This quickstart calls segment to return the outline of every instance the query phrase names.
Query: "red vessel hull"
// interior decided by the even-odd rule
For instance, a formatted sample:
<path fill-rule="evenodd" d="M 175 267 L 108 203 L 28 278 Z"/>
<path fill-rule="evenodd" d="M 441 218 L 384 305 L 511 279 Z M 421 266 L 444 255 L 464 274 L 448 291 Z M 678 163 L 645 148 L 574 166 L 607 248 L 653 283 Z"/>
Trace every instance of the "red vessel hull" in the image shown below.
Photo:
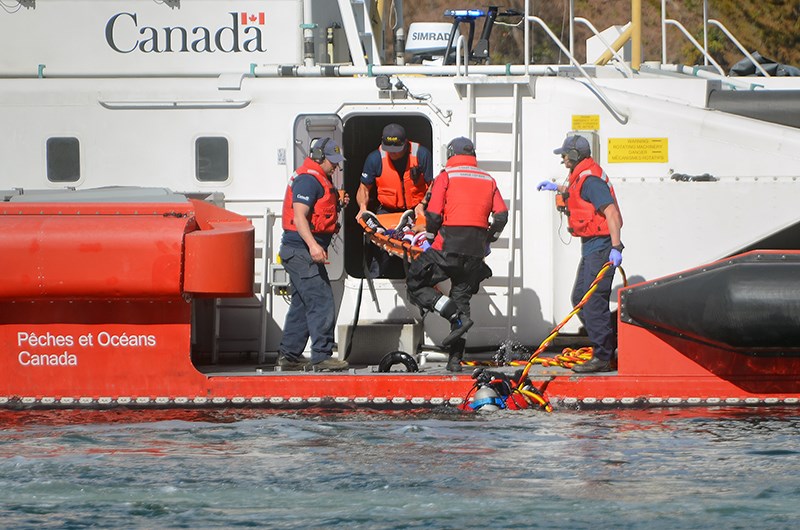
<path fill-rule="evenodd" d="M 321 406 L 391 408 L 466 406 L 472 397 L 474 380 L 468 370 L 457 375 L 432 367 L 417 373 L 397 372 L 379 373 L 369 366 L 342 373 L 282 372 L 250 366 L 232 370 L 198 368 L 192 360 L 192 296 L 239 296 L 253 288 L 253 271 L 240 263 L 253 264 L 253 229 L 244 218 L 195 200 L 179 204 L 35 204 L 10 206 L 1 212 L 4 225 L 16 235 L 5 239 L 3 272 L 0 284 L 0 407 L 178 407 L 235 405 L 289 407 Z M 556 406 L 599 406 L 739 404 L 796 404 L 800 398 L 800 356 L 748 355 L 620 319 L 618 372 L 580 375 L 563 368 L 538 368 L 529 374 L 535 387 L 546 386 L 546 396 Z M 126 234 L 124 246 L 119 243 L 120 234 Z"/>
<path fill-rule="evenodd" d="M 469 372 L 453 375 L 418 372 L 369 373 L 366 369 L 346 373 L 278 372 L 249 370 L 250 375 L 211 375 L 202 373 L 191 363 L 189 305 L 182 301 L 129 301 L 118 303 L 87 302 L 16 303 L 15 313 L 28 323 L 2 322 L 0 336 L 4 344 L 16 344 L 16 355 L 4 355 L 0 404 L 8 406 L 155 406 L 242 405 L 302 406 L 315 405 L 379 407 L 425 407 L 463 404 L 471 393 L 473 382 Z M 753 358 L 658 335 L 624 323 L 620 330 L 619 371 L 612 374 L 579 375 L 558 367 L 530 374 L 536 387 L 548 382 L 546 395 L 555 406 L 607 405 L 794 404 L 800 401 L 800 381 L 795 374 L 800 367 L 796 358 Z M 41 340 L 70 337 L 73 347 L 31 347 L 19 339 L 36 335 Z M 119 313 L 126 323 L 107 323 L 99 316 Z M 57 315 L 60 323 L 36 322 L 35 315 Z M 152 346 L 137 344 L 135 337 L 152 337 Z M 44 356 L 60 356 L 62 360 L 45 365 Z M 131 345 L 119 345 L 124 336 Z M 66 315 L 82 315 L 79 321 Z M 8 315 L 8 303 L 2 313 Z"/>

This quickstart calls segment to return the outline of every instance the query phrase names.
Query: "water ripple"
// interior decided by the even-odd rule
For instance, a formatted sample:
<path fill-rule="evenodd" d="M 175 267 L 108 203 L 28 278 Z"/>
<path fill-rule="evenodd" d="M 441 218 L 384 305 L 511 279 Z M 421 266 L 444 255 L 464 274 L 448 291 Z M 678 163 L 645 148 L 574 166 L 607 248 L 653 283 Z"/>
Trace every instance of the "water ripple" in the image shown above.
<path fill-rule="evenodd" d="M 516 527 L 611 528 L 791 528 L 800 515 L 800 461 L 795 439 L 800 420 L 798 409 L 719 408 L 561 411 L 549 415 L 530 411 L 467 416 L 446 414 L 283 412 L 236 410 L 192 411 L 0 411 L 0 519 L 7 528 L 197 528 L 228 527 L 393 529 L 508 528 Z"/>

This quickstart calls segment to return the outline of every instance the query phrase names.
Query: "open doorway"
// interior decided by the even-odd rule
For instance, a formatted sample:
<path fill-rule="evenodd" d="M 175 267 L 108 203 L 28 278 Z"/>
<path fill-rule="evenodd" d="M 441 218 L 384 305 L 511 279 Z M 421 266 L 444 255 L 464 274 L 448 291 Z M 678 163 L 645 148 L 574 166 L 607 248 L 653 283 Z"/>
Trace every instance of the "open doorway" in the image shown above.
<path fill-rule="evenodd" d="M 343 147 L 346 159 L 344 171 L 344 186 L 351 199 L 345 211 L 343 224 L 345 247 L 345 272 L 352 277 L 364 278 L 364 253 L 363 232 L 355 219 L 359 207 L 355 199 L 363 167 L 368 154 L 379 147 L 383 128 L 390 123 L 397 123 L 405 128 L 408 139 L 427 147 L 433 154 L 432 137 L 432 128 L 429 119 L 423 115 L 401 114 L 383 114 L 379 115 L 359 115 L 350 117 L 344 122 Z M 384 277 L 394 279 L 403 278 L 402 271 L 396 271 Z M 372 197 L 370 203 L 371 210 L 376 198 Z"/>

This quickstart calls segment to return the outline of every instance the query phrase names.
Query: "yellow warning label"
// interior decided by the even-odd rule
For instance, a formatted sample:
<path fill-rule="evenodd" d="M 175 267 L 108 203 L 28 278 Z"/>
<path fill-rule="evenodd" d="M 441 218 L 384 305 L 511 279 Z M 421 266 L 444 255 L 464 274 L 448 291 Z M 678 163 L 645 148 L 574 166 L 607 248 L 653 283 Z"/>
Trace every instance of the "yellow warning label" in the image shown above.
<path fill-rule="evenodd" d="M 597 131 L 600 127 L 600 115 L 572 115 L 572 130 L 593 131 Z"/>
<path fill-rule="evenodd" d="M 664 163 L 668 162 L 668 138 L 609 138 L 608 143 L 608 163 Z"/>

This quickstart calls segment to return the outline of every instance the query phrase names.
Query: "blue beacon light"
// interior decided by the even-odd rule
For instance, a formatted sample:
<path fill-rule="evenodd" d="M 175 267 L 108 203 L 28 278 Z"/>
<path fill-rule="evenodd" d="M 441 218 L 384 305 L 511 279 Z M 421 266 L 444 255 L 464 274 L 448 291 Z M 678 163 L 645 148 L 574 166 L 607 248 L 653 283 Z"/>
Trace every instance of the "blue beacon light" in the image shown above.
<path fill-rule="evenodd" d="M 479 18 L 485 16 L 485 12 L 481 10 L 475 9 L 471 9 L 451 10 L 449 9 L 444 12 L 444 16 L 448 16 L 456 18 L 468 19 L 472 19 Z"/>

